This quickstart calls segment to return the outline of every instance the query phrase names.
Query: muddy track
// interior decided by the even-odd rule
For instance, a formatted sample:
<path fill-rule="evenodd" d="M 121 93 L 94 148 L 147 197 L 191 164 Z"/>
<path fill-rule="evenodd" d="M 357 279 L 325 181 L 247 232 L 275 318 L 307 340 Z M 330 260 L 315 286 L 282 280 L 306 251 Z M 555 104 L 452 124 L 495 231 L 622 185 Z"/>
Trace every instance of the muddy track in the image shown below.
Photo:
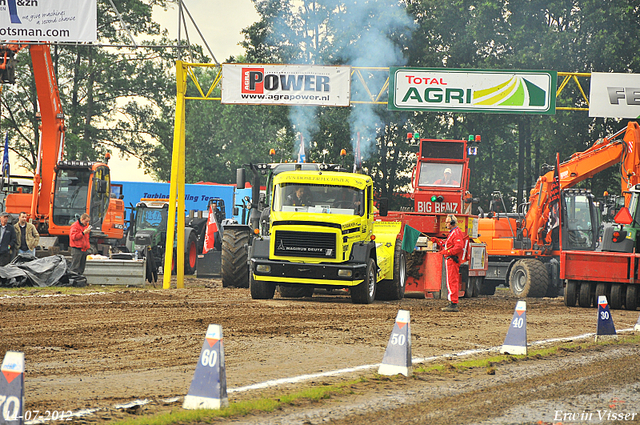
<path fill-rule="evenodd" d="M 15 291 L 0 292 L 0 352 L 15 350 L 24 352 L 26 359 L 25 389 L 26 409 L 78 410 L 85 408 L 107 408 L 136 399 L 160 400 L 186 395 L 208 324 L 217 323 L 223 326 L 228 388 L 236 388 L 268 380 L 381 362 L 397 311 L 402 308 L 411 312 L 414 357 L 424 357 L 502 345 L 517 300 L 499 289 L 496 296 L 462 300 L 460 314 L 445 314 L 439 310 L 444 301 L 436 300 L 406 299 L 399 302 L 377 302 L 371 305 L 353 305 L 347 295 L 315 295 L 310 299 L 251 300 L 248 289 L 222 288 L 218 280 L 187 279 L 186 289 L 121 290 L 109 293 L 91 293 L 51 296 L 52 290 L 27 289 L 14 297 Z M 565 308 L 561 299 L 527 299 L 528 341 L 568 337 L 596 331 L 596 309 Z M 616 310 L 612 312 L 617 329 L 632 328 L 638 318 L 638 312 Z M 251 397 L 256 394 L 232 393 L 229 400 Z"/>

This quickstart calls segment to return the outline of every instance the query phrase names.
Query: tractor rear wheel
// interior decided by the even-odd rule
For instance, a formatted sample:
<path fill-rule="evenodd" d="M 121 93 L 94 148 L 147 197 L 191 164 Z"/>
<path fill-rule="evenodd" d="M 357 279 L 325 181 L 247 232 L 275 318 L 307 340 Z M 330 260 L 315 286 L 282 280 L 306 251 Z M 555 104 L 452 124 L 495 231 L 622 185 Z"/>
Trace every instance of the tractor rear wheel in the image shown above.
<path fill-rule="evenodd" d="M 194 274 L 196 270 L 197 258 L 197 238 L 194 232 L 191 232 L 188 239 L 186 246 L 184 265 L 184 274 L 190 275 Z"/>
<path fill-rule="evenodd" d="M 249 287 L 248 246 L 251 234 L 249 228 L 240 228 L 226 227 L 223 234 L 221 260 L 221 267 L 222 283 L 223 287 L 236 287 L 245 288 Z"/>
<path fill-rule="evenodd" d="M 545 296 L 549 283 L 549 275 L 546 267 L 541 261 L 531 258 L 516 261 L 511 270 L 509 276 L 509 285 L 513 294 L 519 298 L 530 297 L 541 297 Z"/>

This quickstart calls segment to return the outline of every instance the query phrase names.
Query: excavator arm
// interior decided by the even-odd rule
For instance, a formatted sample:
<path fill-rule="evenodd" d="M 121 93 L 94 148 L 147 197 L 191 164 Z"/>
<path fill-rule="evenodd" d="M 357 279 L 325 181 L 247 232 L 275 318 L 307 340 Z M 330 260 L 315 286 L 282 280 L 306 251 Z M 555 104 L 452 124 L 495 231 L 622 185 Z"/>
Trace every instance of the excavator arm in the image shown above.
<path fill-rule="evenodd" d="M 640 127 L 637 122 L 630 122 L 627 127 L 611 136 L 598 140 L 586 151 L 574 153 L 570 159 L 560 164 L 559 169 L 560 188 L 565 190 L 617 163 L 621 163 L 622 178 L 621 185 L 623 192 L 640 181 Z M 543 246 L 550 243 L 550 235 L 543 235 L 549 215 L 549 199 L 555 171 L 553 170 L 541 176 L 530 193 L 529 201 L 530 205 L 525 220 L 525 227 L 533 245 Z M 625 135 L 622 140 L 616 138 L 624 131 Z"/>

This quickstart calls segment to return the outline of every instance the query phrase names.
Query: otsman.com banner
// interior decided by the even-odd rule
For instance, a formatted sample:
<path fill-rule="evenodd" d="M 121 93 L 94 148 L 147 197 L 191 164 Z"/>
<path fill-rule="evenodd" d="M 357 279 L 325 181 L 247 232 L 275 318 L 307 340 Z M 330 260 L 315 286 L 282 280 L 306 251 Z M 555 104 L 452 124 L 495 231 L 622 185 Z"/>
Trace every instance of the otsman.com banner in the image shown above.
<path fill-rule="evenodd" d="M 97 38 L 97 11 L 96 0 L 0 0 L 0 40 L 33 41 L 62 42 L 95 42 Z"/>
<path fill-rule="evenodd" d="M 222 64 L 222 95 L 221 102 L 231 104 L 263 104 L 296 105 L 340 106 L 350 106 L 350 66 L 285 65 L 235 64 Z"/>
<path fill-rule="evenodd" d="M 390 82 L 388 110 L 409 110 L 531 114 L 555 114 L 557 71 L 505 71 L 431 68 L 396 68 L 390 68 Z"/>

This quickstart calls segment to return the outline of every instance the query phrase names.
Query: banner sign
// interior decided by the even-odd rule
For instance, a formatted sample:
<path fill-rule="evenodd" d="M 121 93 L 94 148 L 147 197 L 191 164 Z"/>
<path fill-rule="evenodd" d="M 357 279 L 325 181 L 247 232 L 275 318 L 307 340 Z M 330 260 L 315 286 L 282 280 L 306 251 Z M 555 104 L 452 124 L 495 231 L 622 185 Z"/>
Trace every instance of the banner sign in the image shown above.
<path fill-rule="evenodd" d="M 510 71 L 427 68 L 407 68 L 391 67 L 390 72 L 390 83 L 388 109 L 395 110 L 470 112 L 540 114 L 555 115 L 556 99 L 557 71 Z"/>
<path fill-rule="evenodd" d="M 597 73 L 595 72 L 591 74 L 591 83 L 589 101 L 589 117 L 626 118 L 640 118 L 640 74 L 608 73 Z"/>
<path fill-rule="evenodd" d="M 97 42 L 97 0 L 0 0 L 0 40 L 55 42 Z"/>
<path fill-rule="evenodd" d="M 237 104 L 306 105 L 333 106 L 350 106 L 350 96 L 351 68 L 347 66 L 284 65 L 236 64 L 222 64 L 222 103 Z"/>

